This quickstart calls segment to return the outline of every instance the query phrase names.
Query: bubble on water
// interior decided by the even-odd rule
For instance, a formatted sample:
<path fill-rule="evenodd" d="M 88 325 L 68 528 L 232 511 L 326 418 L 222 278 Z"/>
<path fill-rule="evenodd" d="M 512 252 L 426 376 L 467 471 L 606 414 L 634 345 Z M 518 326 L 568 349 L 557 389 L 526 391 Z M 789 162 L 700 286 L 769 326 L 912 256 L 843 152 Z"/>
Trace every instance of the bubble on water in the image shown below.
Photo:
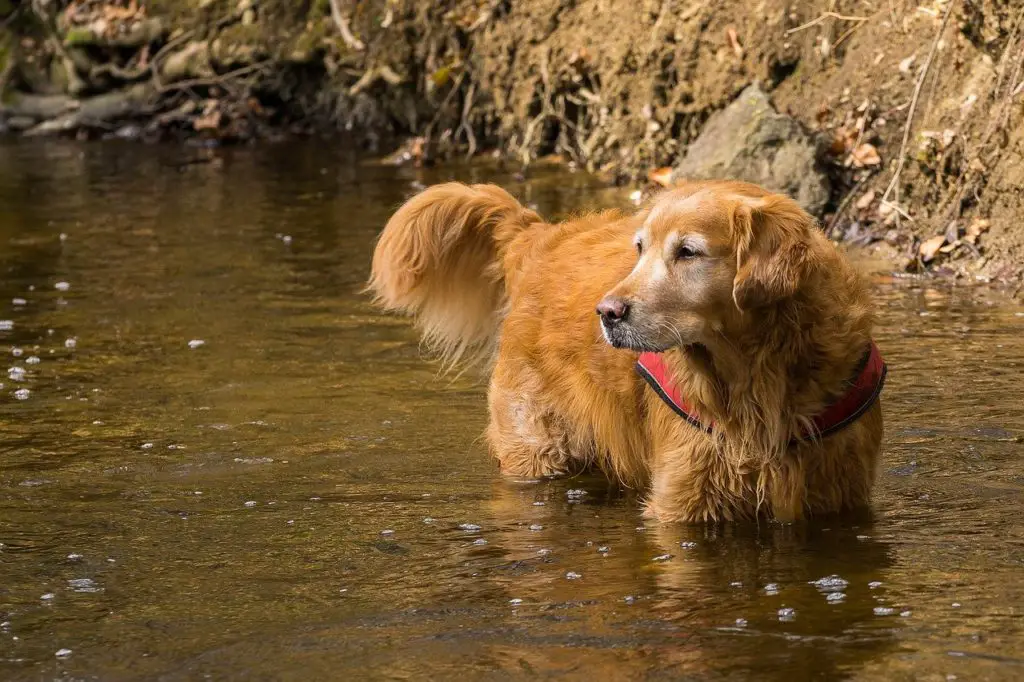
<path fill-rule="evenodd" d="M 27 304 L 27 300 L 23 298 L 16 297 L 12 299 L 12 304 L 15 306 L 23 306 Z"/>
<path fill-rule="evenodd" d="M 610 548 L 607 546 L 600 546 L 597 551 L 600 553 L 605 554 L 610 552 Z"/>
<path fill-rule="evenodd" d="M 736 627 L 738 627 L 743 628 L 747 626 L 748 622 L 746 619 L 742 618 L 737 618 L 735 622 Z"/>
<path fill-rule="evenodd" d="M 69 553 L 66 558 L 70 561 L 79 561 L 83 559 L 83 555 L 79 553 Z"/>
<path fill-rule="evenodd" d="M 77 338 L 73 337 L 65 340 L 64 344 L 65 348 L 72 349 L 77 348 Z"/>
<path fill-rule="evenodd" d="M 767 595 L 777 595 L 779 592 L 779 585 L 775 583 L 772 583 L 765 585 L 764 590 Z"/>
<path fill-rule="evenodd" d="M 44 601 L 49 601 L 54 599 L 56 594 L 52 593 L 47 593 L 40 596 L 40 599 Z"/>
<path fill-rule="evenodd" d="M 314 496 L 309 498 L 310 501 L 321 501 L 322 499 L 322 498 L 318 496 Z"/>
<path fill-rule="evenodd" d="M 104 422 L 100 420 L 94 420 L 92 423 L 92 425 L 104 425 Z"/>
<path fill-rule="evenodd" d="M 633 595 L 628 595 L 623 598 L 624 603 L 631 604 L 635 603 L 636 599 Z"/>
<path fill-rule="evenodd" d="M 912 615 L 912 611 L 908 610 L 906 610 L 899 613 L 900 617 L 906 618 L 911 616 Z"/>
<path fill-rule="evenodd" d="M 71 286 L 69 282 L 63 281 L 55 283 L 54 287 L 56 290 L 64 292 L 70 290 Z"/>
<path fill-rule="evenodd" d="M 458 528 L 465 531 L 476 531 L 481 529 L 480 525 L 469 523 L 463 523 L 459 524 Z"/>
<path fill-rule="evenodd" d="M 552 550 L 544 548 L 537 551 L 537 554 L 542 556 L 546 556 L 550 554 L 551 554 Z"/>
<path fill-rule="evenodd" d="M 286 523 L 286 525 L 294 525 L 295 521 L 293 520 L 288 520 Z"/>
<path fill-rule="evenodd" d="M 254 507 L 258 504 L 257 503 L 256 501 L 246 501 L 244 504 L 245 507 L 250 508 Z"/>
<path fill-rule="evenodd" d="M 697 547 L 697 543 L 690 541 L 684 541 L 679 543 L 679 547 L 686 549 L 692 549 Z"/>
<path fill-rule="evenodd" d="M 55 652 L 55 656 L 59 658 L 64 658 L 68 657 L 73 653 L 71 649 L 65 648 L 61 648 Z"/>
<path fill-rule="evenodd" d="M 958 602 L 954 602 L 951 604 L 952 608 L 960 608 L 961 606 L 962 605 Z"/>
<path fill-rule="evenodd" d="M 744 584 L 740 581 L 734 581 L 730 583 L 730 586 L 736 588 L 741 588 Z"/>
<path fill-rule="evenodd" d="M 873 609 L 874 615 L 879 616 L 888 616 L 892 615 L 896 613 L 896 609 L 891 607 L 877 606 Z"/>
<path fill-rule="evenodd" d="M 478 539 L 474 540 L 472 544 L 478 546 L 488 545 L 488 540 L 481 538 Z"/>
<path fill-rule="evenodd" d="M 588 494 L 585 490 L 579 489 L 571 489 L 566 492 L 566 496 L 571 500 L 578 500 L 584 498 Z"/>
<path fill-rule="evenodd" d="M 391 529 L 386 529 L 379 532 L 383 536 L 389 536 L 394 535 L 395 531 Z"/>
<path fill-rule="evenodd" d="M 877 588 L 882 586 L 884 584 L 880 581 L 873 581 L 868 583 L 868 587 L 871 589 L 877 589 Z"/>
<path fill-rule="evenodd" d="M 635 528 L 636 533 L 637 532 L 644 532 L 647 530 L 646 527 L 642 526 L 639 526 Z"/>
<path fill-rule="evenodd" d="M 532 524 L 528 527 L 530 531 L 538 531 L 543 530 L 544 526 L 539 524 Z"/>
<path fill-rule="evenodd" d="M 818 590 L 826 593 L 831 592 L 843 592 L 848 586 L 850 582 L 834 574 L 826 576 L 810 582 L 809 584 L 814 585 Z"/>
<path fill-rule="evenodd" d="M 582 578 L 582 574 L 573 571 L 569 571 L 565 573 L 565 578 L 569 580 L 576 580 Z"/>
<path fill-rule="evenodd" d="M 25 363 L 31 365 L 39 364 L 41 361 L 39 357 L 33 355 L 26 358 Z"/>
<path fill-rule="evenodd" d="M 653 558 L 652 561 L 657 562 L 665 562 L 671 560 L 675 556 L 670 554 L 663 554 L 665 555 L 660 555 Z"/>
<path fill-rule="evenodd" d="M 791 607 L 784 607 L 779 609 L 777 613 L 779 621 L 786 622 L 790 622 L 794 620 L 796 616 L 796 610 Z"/>
<path fill-rule="evenodd" d="M 0 331 L 9 331 L 13 330 L 14 326 L 14 322 L 11 320 L 0 320 Z"/>
<path fill-rule="evenodd" d="M 535 501 L 534 503 L 533 501 L 533 506 L 545 506 L 546 504 L 545 502 L 541 501 Z"/>
<path fill-rule="evenodd" d="M 287 245 L 292 243 L 292 236 L 288 235 L 284 235 L 280 238 L 282 242 Z"/>
<path fill-rule="evenodd" d="M 147 442 L 140 445 L 141 449 L 152 449 L 155 445 L 151 442 Z"/>
<path fill-rule="evenodd" d="M 427 524 L 431 524 L 435 522 L 435 519 L 431 517 L 424 517 L 423 519 L 423 523 Z"/>
<path fill-rule="evenodd" d="M 11 354 L 15 357 L 21 357 L 24 353 L 23 349 L 22 349 L 18 347 L 12 347 L 11 350 Z"/>
<path fill-rule="evenodd" d="M 8 377 L 10 380 L 20 382 L 25 380 L 26 375 L 26 371 L 24 368 L 17 366 L 13 366 L 8 369 Z"/>
<path fill-rule="evenodd" d="M 191 339 L 187 344 L 190 349 L 196 349 L 205 345 L 205 340 L 199 339 Z"/>
<path fill-rule="evenodd" d="M 523 603 L 523 599 L 519 598 L 513 598 L 509 600 L 509 604 L 514 605 L 519 605 Z"/>
<path fill-rule="evenodd" d="M 101 592 L 102 588 L 97 585 L 91 578 L 79 578 L 69 580 L 68 583 L 69 587 L 74 591 L 80 593 L 92 593 Z"/>
<path fill-rule="evenodd" d="M 829 592 L 826 598 L 828 603 L 839 603 L 845 601 L 846 597 L 845 593 L 841 592 Z"/>
<path fill-rule="evenodd" d="M 59 234 L 59 239 L 62 243 L 63 242 L 67 240 L 68 236 L 67 234 L 63 232 Z"/>
<path fill-rule="evenodd" d="M 30 396 L 31 390 L 24 388 L 14 391 L 13 394 L 14 398 L 18 400 L 27 400 Z"/>

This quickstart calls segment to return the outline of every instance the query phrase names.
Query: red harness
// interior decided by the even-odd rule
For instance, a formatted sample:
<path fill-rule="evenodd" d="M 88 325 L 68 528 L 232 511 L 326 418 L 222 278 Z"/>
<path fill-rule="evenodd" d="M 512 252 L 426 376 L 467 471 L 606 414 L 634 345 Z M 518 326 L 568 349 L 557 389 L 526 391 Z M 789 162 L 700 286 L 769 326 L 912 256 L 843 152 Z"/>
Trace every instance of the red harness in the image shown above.
<path fill-rule="evenodd" d="M 887 373 L 887 367 L 875 343 L 871 342 L 845 393 L 812 419 L 814 430 L 803 435 L 807 438 L 822 438 L 838 431 L 854 422 L 872 406 L 882 391 Z M 658 395 L 680 416 L 696 427 L 710 433 L 714 424 L 702 422 L 693 407 L 681 393 L 660 353 L 645 352 L 640 354 L 637 364 L 637 371 Z"/>

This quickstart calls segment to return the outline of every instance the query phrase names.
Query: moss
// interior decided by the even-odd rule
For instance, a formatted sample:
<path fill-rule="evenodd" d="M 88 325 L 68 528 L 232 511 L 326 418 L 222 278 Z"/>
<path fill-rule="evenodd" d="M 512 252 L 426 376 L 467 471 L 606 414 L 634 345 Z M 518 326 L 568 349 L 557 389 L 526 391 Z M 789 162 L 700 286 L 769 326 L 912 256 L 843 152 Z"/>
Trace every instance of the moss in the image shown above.
<path fill-rule="evenodd" d="M 64 44 L 69 47 L 91 45 L 96 43 L 96 36 L 91 30 L 82 28 L 71 28 L 65 35 L 64 40 Z"/>

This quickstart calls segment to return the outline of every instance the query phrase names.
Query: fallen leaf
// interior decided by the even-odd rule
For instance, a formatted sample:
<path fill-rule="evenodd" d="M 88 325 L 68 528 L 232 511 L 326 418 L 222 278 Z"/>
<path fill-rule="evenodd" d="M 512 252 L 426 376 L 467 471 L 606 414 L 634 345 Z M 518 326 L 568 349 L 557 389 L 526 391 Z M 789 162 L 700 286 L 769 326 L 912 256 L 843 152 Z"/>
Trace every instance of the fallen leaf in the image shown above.
<path fill-rule="evenodd" d="M 856 167 L 874 166 L 881 164 L 881 159 L 875 146 L 869 143 L 862 143 L 851 152 L 851 158 L 852 164 Z"/>
<path fill-rule="evenodd" d="M 898 67 L 900 72 L 905 74 L 909 74 L 912 66 L 916 58 L 916 53 L 904 59 L 900 62 Z"/>
<path fill-rule="evenodd" d="M 988 219 L 978 218 L 974 218 L 967 228 L 965 233 L 964 240 L 965 241 L 972 245 L 976 244 L 978 237 L 990 227 L 990 222 Z"/>
<path fill-rule="evenodd" d="M 939 250 L 940 253 L 947 254 L 951 252 L 956 249 L 960 245 L 960 241 L 958 239 L 956 242 L 942 246 Z"/>
<path fill-rule="evenodd" d="M 672 186 L 672 167 L 662 167 L 651 170 L 648 174 L 648 180 L 651 182 L 667 188 Z"/>
<path fill-rule="evenodd" d="M 862 210 L 868 208 L 874 201 L 876 194 L 874 190 L 869 190 L 856 201 L 855 206 L 857 209 Z"/>
<path fill-rule="evenodd" d="M 844 126 L 839 128 L 835 131 L 829 152 L 835 156 L 840 156 L 849 152 L 853 147 L 857 139 L 857 131 Z"/>
<path fill-rule="evenodd" d="M 193 123 L 193 127 L 196 131 L 207 130 L 215 130 L 220 127 L 222 116 L 221 111 L 214 109 L 205 113 L 201 116 L 195 119 Z"/>
<path fill-rule="evenodd" d="M 945 235 L 938 235 L 922 242 L 919 248 L 919 254 L 923 262 L 927 263 L 933 260 L 941 248 L 945 243 Z"/>
<path fill-rule="evenodd" d="M 744 54 L 744 50 L 738 39 L 738 35 L 736 29 L 730 25 L 726 31 L 732 49 L 737 58 L 742 58 Z"/>

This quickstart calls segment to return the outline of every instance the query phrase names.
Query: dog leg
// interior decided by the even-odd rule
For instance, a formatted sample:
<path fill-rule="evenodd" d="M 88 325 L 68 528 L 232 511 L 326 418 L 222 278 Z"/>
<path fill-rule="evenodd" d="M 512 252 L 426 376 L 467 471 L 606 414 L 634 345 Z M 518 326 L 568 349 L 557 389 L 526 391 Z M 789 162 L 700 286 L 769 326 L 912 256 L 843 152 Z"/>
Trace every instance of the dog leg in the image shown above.
<path fill-rule="evenodd" d="M 533 478 L 571 475 L 583 472 L 592 458 L 588 454 L 592 449 L 578 442 L 567 423 L 545 406 L 538 404 L 526 391 L 503 389 L 492 383 L 490 394 L 490 422 L 487 435 L 491 452 L 498 460 L 501 472 L 508 476 Z"/>

